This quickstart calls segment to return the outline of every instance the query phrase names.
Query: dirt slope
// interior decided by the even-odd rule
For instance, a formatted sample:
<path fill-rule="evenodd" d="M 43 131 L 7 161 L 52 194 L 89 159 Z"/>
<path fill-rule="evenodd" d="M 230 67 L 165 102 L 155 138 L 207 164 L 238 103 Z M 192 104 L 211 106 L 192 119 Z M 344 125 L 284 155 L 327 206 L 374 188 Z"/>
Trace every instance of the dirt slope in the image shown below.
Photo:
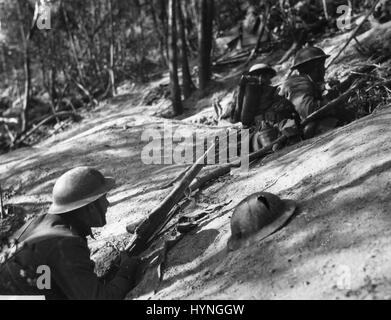
<path fill-rule="evenodd" d="M 164 278 L 156 295 L 149 291 L 157 288 L 153 278 L 154 270 L 149 271 L 144 281 L 129 297 L 162 299 L 183 298 L 234 298 L 263 299 L 286 298 L 391 298 L 391 258 L 388 253 L 391 248 L 391 200 L 389 196 L 391 189 L 391 109 L 386 109 L 342 128 L 305 142 L 270 156 L 244 176 L 225 177 L 197 195 L 195 204 L 184 213 L 203 209 L 222 202 L 223 207 L 211 213 L 207 220 L 187 236 L 169 252 Z M 9 201 L 30 207 L 30 213 L 39 214 L 49 205 L 51 188 L 55 179 L 69 167 L 84 164 L 96 166 L 117 179 L 119 186 L 108 196 L 112 205 L 108 213 L 108 224 L 91 244 L 95 260 L 123 244 L 126 223 L 140 219 L 166 195 L 168 190 L 156 190 L 159 185 L 176 176 L 179 170 L 178 166 L 148 166 L 141 163 L 139 152 L 143 144 L 139 141 L 141 125 L 160 126 L 162 119 L 133 115 L 132 111 L 123 111 L 117 115 L 104 117 L 89 130 L 78 128 L 63 141 L 47 143 L 30 150 L 22 150 L 1 157 L 1 178 L 8 188 L 13 185 L 17 194 Z M 224 246 L 230 234 L 229 220 L 233 207 L 247 194 L 265 189 L 283 197 L 298 200 L 299 208 L 296 215 L 286 227 L 262 243 L 255 243 L 244 249 L 227 254 Z"/>
<path fill-rule="evenodd" d="M 244 299 L 391 298 L 391 257 L 388 253 L 390 249 L 391 169 L 391 108 L 386 109 L 343 127 L 270 156 L 242 176 L 226 176 L 196 195 L 192 205 L 185 210 L 185 214 L 217 207 L 198 228 L 184 237 L 169 253 L 163 279 L 159 285 L 156 281 L 156 270 L 150 268 L 143 282 L 127 297 L 145 299 L 218 299 L 223 298 Z M 184 165 L 144 165 L 139 155 L 146 142 L 140 141 L 143 130 L 150 128 L 163 129 L 165 124 L 209 134 L 218 129 L 195 124 L 190 121 L 180 122 L 156 117 L 162 106 L 146 107 L 135 105 L 130 98 L 124 102 L 118 99 L 102 105 L 92 113 L 85 113 L 83 122 L 60 134 L 31 148 L 22 149 L 0 156 L 0 177 L 3 187 L 10 196 L 6 203 L 23 206 L 26 210 L 25 220 L 44 212 L 50 203 L 50 194 L 54 181 L 69 168 L 79 165 L 91 165 L 116 178 L 117 186 L 109 195 L 108 225 L 95 233 L 96 240 L 90 242 L 94 260 L 98 262 L 98 272 L 131 239 L 125 230 L 125 224 L 143 219 L 171 190 L 159 188 L 178 175 Z M 235 205 L 252 192 L 265 190 L 299 202 L 296 214 L 287 226 L 262 243 L 256 241 L 246 248 L 228 254 L 224 248 L 230 234 L 229 219 Z M 353 66 L 361 62 L 350 46 L 341 58 L 344 62 L 344 75 L 349 69 L 349 60 Z M 324 42 L 329 51 L 341 45 L 347 36 Z M 374 30 L 359 37 L 360 41 L 373 40 L 379 31 Z M 202 101 L 205 112 L 214 113 L 210 101 Z M 334 75 L 339 71 L 334 66 L 329 72 Z"/>
<path fill-rule="evenodd" d="M 180 242 L 169 254 L 168 267 L 159 291 L 153 298 L 174 299 L 303 299 L 374 298 L 391 298 L 391 258 L 389 254 L 391 247 L 391 197 L 391 130 L 389 126 L 391 119 L 391 110 L 388 109 L 333 132 L 306 142 L 300 148 L 276 154 L 262 166 L 252 169 L 246 179 L 227 178 L 203 191 L 200 204 L 233 199 L 229 207 L 213 213 L 210 220 Z M 247 248 L 227 254 L 225 247 L 229 234 L 229 218 L 232 212 L 231 207 L 249 194 L 265 188 L 283 197 L 298 200 L 299 208 L 296 215 L 287 226 L 262 243 L 255 242 Z"/>

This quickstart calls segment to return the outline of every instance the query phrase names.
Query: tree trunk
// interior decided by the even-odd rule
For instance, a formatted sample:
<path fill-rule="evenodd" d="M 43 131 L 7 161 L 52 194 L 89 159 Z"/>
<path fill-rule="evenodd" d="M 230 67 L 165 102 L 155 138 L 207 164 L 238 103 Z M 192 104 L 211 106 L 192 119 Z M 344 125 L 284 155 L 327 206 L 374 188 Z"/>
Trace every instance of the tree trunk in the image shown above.
<path fill-rule="evenodd" d="M 189 51 L 192 51 L 198 54 L 198 30 L 196 30 L 199 26 L 199 21 L 197 1 L 199 0 L 192 0 L 189 4 L 184 7 L 184 14 L 185 28 L 187 36 L 187 44 Z M 197 37 L 194 40 L 194 32 Z"/>
<path fill-rule="evenodd" d="M 267 2 L 265 11 L 263 15 L 261 30 L 259 32 L 256 44 L 249 57 L 247 61 L 246 60 L 246 65 L 247 65 L 255 58 L 260 47 L 265 30 L 270 17 L 270 4 L 268 3 Z"/>
<path fill-rule="evenodd" d="M 163 32 L 160 26 L 159 26 L 153 1 L 154 0 L 150 0 L 150 8 L 153 22 L 156 34 L 158 35 L 159 41 L 159 45 L 162 63 L 168 66 L 167 51 L 167 42 L 166 35 L 164 31 Z M 163 0 L 158 0 L 161 1 Z"/>
<path fill-rule="evenodd" d="M 329 20 L 329 18 L 327 4 L 326 0 L 322 0 L 323 7 L 324 13 L 326 20 Z M 348 1 L 349 5 L 351 5 L 350 1 Z"/>
<path fill-rule="evenodd" d="M 169 52 L 168 45 L 169 47 L 168 41 L 168 37 L 169 33 L 168 28 L 168 21 L 167 12 L 168 10 L 167 5 L 167 1 L 163 0 L 158 0 L 159 10 L 159 18 L 162 24 L 163 29 L 163 33 L 165 40 L 164 47 L 164 51 L 165 49 L 167 59 L 167 63 L 169 63 Z"/>
<path fill-rule="evenodd" d="M 2 72 L 5 74 L 7 74 L 7 70 L 6 59 L 5 46 L 3 42 L 2 47 L 2 53 L 1 55 L 2 59 L 1 63 L 2 61 Z"/>
<path fill-rule="evenodd" d="M 78 73 L 79 78 L 79 82 L 85 87 L 84 79 L 84 75 L 82 69 L 81 64 L 79 60 L 74 39 L 74 37 L 70 29 L 69 24 L 67 13 L 64 8 L 61 2 L 61 4 L 60 4 L 65 24 L 66 29 L 69 39 L 73 56 L 73 58 L 75 61 L 76 66 Z"/>
<path fill-rule="evenodd" d="M 184 98 L 187 99 L 191 94 L 194 91 L 195 87 L 192 81 L 188 60 L 188 52 L 186 40 L 185 28 L 182 9 L 181 6 L 181 0 L 177 0 L 177 5 L 179 25 L 180 35 L 181 39 L 182 69 L 183 88 Z"/>
<path fill-rule="evenodd" d="M 177 46 L 177 42 L 176 19 L 176 0 L 169 0 L 168 16 L 169 34 L 168 40 L 169 44 L 169 67 L 170 73 L 171 93 L 171 97 L 173 105 L 174 113 L 175 115 L 179 115 L 183 113 L 183 108 L 181 100 L 181 93 L 178 79 L 178 75 Z"/>
<path fill-rule="evenodd" d="M 199 86 L 201 90 L 205 89 L 211 79 L 211 56 L 213 29 L 214 4 L 214 0 L 202 0 L 201 3 L 200 13 L 201 17 L 200 22 L 199 49 L 199 54 L 200 58 L 199 65 Z"/>
<path fill-rule="evenodd" d="M 110 15 L 110 63 L 109 72 L 110 80 L 111 92 L 113 97 L 116 96 L 115 78 L 114 71 L 114 34 L 113 19 L 113 15 L 112 0 L 108 0 Z"/>
<path fill-rule="evenodd" d="M 23 44 L 24 50 L 24 70 L 25 76 L 24 93 L 22 109 L 21 118 L 21 132 L 25 131 L 27 127 L 28 119 L 28 107 L 30 103 L 31 76 L 30 60 L 29 45 L 30 40 L 35 32 L 37 19 L 38 19 L 38 12 L 36 7 L 32 23 L 27 35 L 27 37 L 24 30 L 23 23 L 22 9 L 19 0 L 17 2 L 17 10 L 18 18 L 20 26 L 20 32 Z"/>
<path fill-rule="evenodd" d="M 21 121 L 21 129 L 22 133 L 26 129 L 28 121 L 28 107 L 30 103 L 30 98 L 31 80 L 30 59 L 29 55 L 28 44 L 26 44 L 26 47 L 24 51 L 24 70 L 25 76 L 24 93 L 23 104 L 22 108 Z"/>

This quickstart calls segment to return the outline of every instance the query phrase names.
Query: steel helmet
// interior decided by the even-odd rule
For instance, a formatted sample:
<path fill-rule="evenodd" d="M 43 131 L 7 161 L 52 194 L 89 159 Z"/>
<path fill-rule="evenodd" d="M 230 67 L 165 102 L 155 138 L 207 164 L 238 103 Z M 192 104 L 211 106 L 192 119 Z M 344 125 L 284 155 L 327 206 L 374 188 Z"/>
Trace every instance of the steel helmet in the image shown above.
<path fill-rule="evenodd" d="M 311 46 L 302 49 L 298 51 L 294 59 L 294 65 L 290 68 L 293 70 L 302 65 L 305 63 L 316 60 L 321 59 L 326 59 L 331 56 L 326 54 L 325 53 L 321 48 Z"/>
<path fill-rule="evenodd" d="M 270 66 L 266 64 L 262 63 L 261 63 L 253 65 L 249 70 L 249 73 L 252 73 L 257 71 L 261 71 L 265 73 L 270 73 L 273 77 L 277 74 L 275 70 Z"/>
<path fill-rule="evenodd" d="M 244 199 L 236 206 L 231 219 L 231 236 L 228 242 L 228 250 L 236 250 L 240 245 L 242 241 L 259 232 L 260 233 L 257 237 L 257 240 L 262 240 L 270 235 L 283 226 L 289 218 L 294 213 L 296 206 L 295 202 L 291 200 L 282 200 L 277 196 L 273 194 L 265 192 L 259 192 L 251 195 Z"/>
<path fill-rule="evenodd" d="M 53 202 L 48 212 L 50 214 L 59 214 L 72 211 L 93 202 L 111 190 L 115 184 L 115 179 L 104 177 L 98 170 L 88 167 L 77 167 L 66 172 L 57 180 L 54 186 L 52 194 Z"/>

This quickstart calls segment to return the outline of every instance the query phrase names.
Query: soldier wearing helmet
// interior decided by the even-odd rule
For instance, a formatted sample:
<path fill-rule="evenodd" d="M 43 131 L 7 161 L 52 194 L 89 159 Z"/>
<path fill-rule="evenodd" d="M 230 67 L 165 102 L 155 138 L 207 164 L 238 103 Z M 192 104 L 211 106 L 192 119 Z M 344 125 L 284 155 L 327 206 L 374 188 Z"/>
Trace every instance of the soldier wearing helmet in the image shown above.
<path fill-rule="evenodd" d="M 139 259 L 129 257 L 125 254 L 121 255 L 120 269 L 110 282 L 101 281 L 94 272 L 94 264 L 90 259 L 90 252 L 87 245 L 87 236 L 92 235 L 91 228 L 103 227 L 106 223 L 106 213 L 109 203 L 106 198 L 106 194 L 114 187 L 114 180 L 103 176 L 99 171 L 89 167 L 79 167 L 71 170 L 62 175 L 56 182 L 53 191 L 53 202 L 47 214 L 41 215 L 29 222 L 15 233 L 12 237 L 19 245 L 13 256 L 5 262 L 6 278 L 2 272 L 2 276 L 9 284 L 9 294 L 26 295 L 44 295 L 48 299 L 123 299 L 135 283 L 137 270 L 139 265 Z M 51 289 L 39 290 L 33 281 L 37 268 L 43 265 L 49 267 L 51 272 Z"/>
<path fill-rule="evenodd" d="M 325 62 L 329 55 L 326 55 L 322 49 L 315 47 L 308 47 L 299 51 L 296 55 L 294 60 L 294 64 L 291 69 L 298 71 L 299 75 L 294 75 L 288 78 L 281 87 L 280 94 L 290 100 L 294 106 L 302 121 L 306 119 L 309 115 L 321 107 L 324 103 L 322 95 L 322 90 L 325 80 Z M 338 119 L 330 116 L 319 121 L 310 123 L 303 129 L 303 134 L 304 138 L 310 138 L 317 134 L 327 130 L 336 126 Z"/>
<path fill-rule="evenodd" d="M 242 76 L 239 85 L 239 91 L 235 108 L 231 111 L 231 122 L 242 122 L 243 126 L 254 130 L 251 139 L 251 150 L 255 151 L 263 147 L 267 144 L 277 139 L 278 135 L 285 134 L 292 136 L 297 133 L 296 124 L 298 117 L 292 104 L 287 100 L 277 94 L 277 88 L 271 85 L 271 79 L 276 75 L 276 71 L 271 67 L 262 63 L 253 65 L 250 69 L 248 73 Z M 281 147 L 275 145 L 275 149 Z"/>

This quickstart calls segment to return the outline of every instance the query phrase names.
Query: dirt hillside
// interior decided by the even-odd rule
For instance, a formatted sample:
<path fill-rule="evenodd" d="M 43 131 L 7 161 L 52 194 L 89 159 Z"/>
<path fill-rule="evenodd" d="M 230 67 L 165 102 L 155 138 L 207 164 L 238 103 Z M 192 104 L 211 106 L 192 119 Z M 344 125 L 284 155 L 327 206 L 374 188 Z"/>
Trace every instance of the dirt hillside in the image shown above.
<path fill-rule="evenodd" d="M 391 226 L 391 200 L 389 196 L 391 189 L 391 130 L 388 124 L 391 119 L 391 110 L 385 110 L 336 131 L 303 143 L 300 148 L 276 154 L 262 165 L 253 169 L 245 179 L 226 178 L 203 191 L 199 205 L 223 202 L 227 199 L 233 199 L 232 204 L 211 215 L 209 220 L 183 239 L 169 254 L 167 271 L 157 293 L 153 298 L 171 299 L 175 298 L 198 299 L 294 299 L 391 298 L 390 274 Z M 229 219 L 232 212 L 231 208 L 248 194 L 265 189 L 286 198 L 298 200 L 299 208 L 295 216 L 287 226 L 262 243 L 255 242 L 248 247 L 232 253 L 226 253 L 225 245 L 230 234 Z"/>
<path fill-rule="evenodd" d="M 273 154 L 258 163 L 246 174 L 223 177 L 195 195 L 193 202 L 181 214 L 206 211 L 208 215 L 198 228 L 190 232 L 169 252 L 162 282 L 156 282 L 156 269 L 150 269 L 141 283 L 127 298 L 146 299 L 302 299 L 391 298 L 391 258 L 388 253 L 391 249 L 391 138 L 391 108 L 386 107 L 348 125 Z M 164 129 L 167 124 L 186 130 L 194 130 L 209 135 L 220 128 L 193 123 L 194 114 L 185 121 L 164 119 L 158 116 L 164 106 L 135 106 L 134 100 L 117 98 L 102 104 L 93 112 L 83 114 L 84 120 L 66 131 L 30 148 L 25 148 L 0 156 L 0 176 L 8 205 L 24 208 L 13 227 L 38 214 L 45 212 L 51 201 L 50 194 L 55 180 L 68 169 L 80 165 L 94 166 L 117 180 L 117 186 L 109 195 L 108 225 L 96 232 L 90 246 L 98 268 L 103 269 L 114 255 L 132 239 L 125 231 L 126 224 L 142 220 L 171 190 L 160 188 L 179 174 L 184 165 L 146 165 L 141 160 L 140 153 L 146 143 L 141 141 L 141 133 L 148 128 Z M 263 190 L 297 201 L 298 209 L 288 225 L 263 242 L 255 241 L 247 247 L 228 254 L 225 247 L 230 233 L 229 222 L 234 206 L 251 193 Z M 329 74 L 346 74 L 351 66 L 366 62 L 349 48 L 341 59 L 344 69 L 330 68 Z M 347 37 L 342 36 L 331 41 L 325 40 L 324 45 L 329 52 L 336 49 Z M 205 116 L 214 112 L 210 101 L 200 99 L 198 106 Z M 363 43 L 371 44 L 377 31 L 373 30 L 359 37 Z M 280 66 L 279 70 L 282 74 L 287 66 Z M 383 32 L 383 36 L 389 41 L 390 35 Z M 5 223 L 2 231 L 10 231 Z"/>

